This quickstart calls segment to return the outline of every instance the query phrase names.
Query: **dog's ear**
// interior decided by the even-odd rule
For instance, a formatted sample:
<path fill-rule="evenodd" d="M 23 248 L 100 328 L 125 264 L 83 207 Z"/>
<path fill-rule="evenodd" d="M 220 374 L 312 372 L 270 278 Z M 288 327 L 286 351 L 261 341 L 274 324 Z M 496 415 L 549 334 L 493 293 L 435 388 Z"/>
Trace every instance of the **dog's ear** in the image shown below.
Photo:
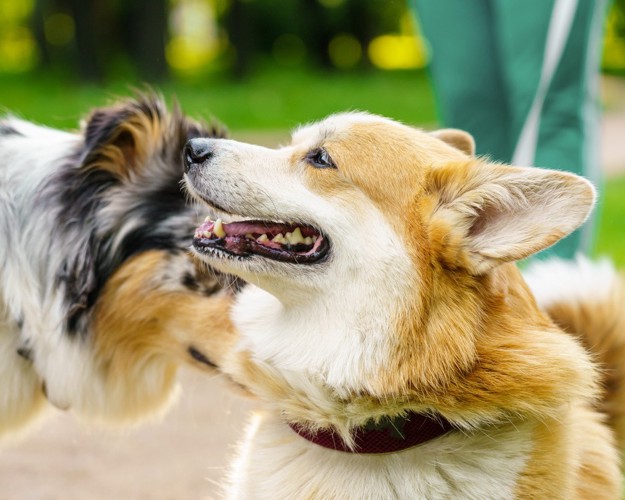
<path fill-rule="evenodd" d="M 453 147 L 470 156 L 475 156 L 475 141 L 471 134 L 462 130 L 448 128 L 450 129 L 442 129 L 431 132 L 433 136 Z"/>
<path fill-rule="evenodd" d="M 85 147 L 82 158 L 82 167 L 102 169 L 109 172 L 119 179 L 128 179 L 150 166 L 150 160 L 158 156 L 166 160 L 168 165 L 180 166 L 180 176 L 182 176 L 182 148 L 188 139 L 199 136 L 223 137 L 225 133 L 217 126 L 208 126 L 193 121 L 185 117 L 175 104 L 173 112 L 169 113 L 163 99 L 153 94 L 146 94 L 127 100 L 115 105 L 95 110 L 88 118 L 84 126 Z"/>
<path fill-rule="evenodd" d="M 84 167 L 101 169 L 109 172 L 119 179 L 129 178 L 137 169 L 146 164 L 146 160 L 160 144 L 166 117 L 166 111 L 161 100 L 153 96 L 145 96 L 138 99 L 128 100 L 112 106 L 96 109 L 88 118 L 84 127 L 85 147 L 82 163 Z"/>
<path fill-rule="evenodd" d="M 438 198 L 431 225 L 433 238 L 443 259 L 465 267 L 475 274 L 480 274 L 502 263 L 522 259 L 548 247 L 573 231 L 583 223 L 592 209 L 595 199 L 595 188 L 586 180 L 571 173 L 535 168 L 515 167 L 488 163 L 477 160 L 459 164 L 450 164 L 431 170 L 429 180 L 429 188 Z"/>

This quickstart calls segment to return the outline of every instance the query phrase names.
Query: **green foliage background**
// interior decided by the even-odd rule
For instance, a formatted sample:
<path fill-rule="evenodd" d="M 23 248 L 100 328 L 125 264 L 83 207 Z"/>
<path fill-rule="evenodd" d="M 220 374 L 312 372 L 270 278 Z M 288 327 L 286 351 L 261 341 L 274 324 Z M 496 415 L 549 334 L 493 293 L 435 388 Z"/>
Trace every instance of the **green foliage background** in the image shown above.
<path fill-rule="evenodd" d="M 413 23 L 404 0 L 158 0 L 0 0 L 0 113 L 12 113 L 29 120 L 64 129 L 77 129 L 80 120 L 93 108 L 145 88 L 145 80 L 169 100 L 177 99 L 186 113 L 197 118 L 216 118 L 236 132 L 276 131 L 278 136 L 286 136 L 286 131 L 300 123 L 317 120 L 333 112 L 358 109 L 385 115 L 415 125 L 433 129 L 436 125 L 433 93 L 424 69 L 384 71 L 375 68 L 366 52 L 368 42 L 381 35 L 409 35 L 419 39 L 418 24 Z M 625 178 L 607 179 L 603 190 L 596 253 L 610 255 L 619 265 L 625 265 Z M 182 4 L 211 10 L 213 17 L 211 26 L 195 26 L 195 34 L 213 29 L 214 54 L 186 54 L 206 63 L 186 72 L 173 67 L 167 41 L 192 32 L 193 14 L 185 20 L 178 13 Z M 603 65 L 605 72 L 625 75 L 625 0 L 615 0 L 606 22 Z M 337 66 L 328 46 L 337 36 L 348 37 L 357 50 L 349 67 Z M 276 43 L 285 33 L 294 44 L 285 48 Z M 189 39 L 191 50 L 199 45 Z"/>

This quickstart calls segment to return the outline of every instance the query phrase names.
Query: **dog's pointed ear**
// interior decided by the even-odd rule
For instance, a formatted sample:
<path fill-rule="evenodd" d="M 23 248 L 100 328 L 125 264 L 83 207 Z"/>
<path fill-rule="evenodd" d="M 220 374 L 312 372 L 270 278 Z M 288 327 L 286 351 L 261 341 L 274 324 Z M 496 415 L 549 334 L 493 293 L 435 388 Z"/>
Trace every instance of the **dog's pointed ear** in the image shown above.
<path fill-rule="evenodd" d="M 457 129 L 447 128 L 449 129 L 442 129 L 431 132 L 433 136 L 453 147 L 470 156 L 475 156 L 475 141 L 471 134 L 465 131 Z"/>
<path fill-rule="evenodd" d="M 595 190 L 590 182 L 574 174 L 558 171 L 527 167 L 513 167 L 476 160 L 460 164 L 451 164 L 432 169 L 429 179 L 429 188 L 438 198 L 431 222 L 431 236 L 437 244 L 440 256 L 450 264 L 463 266 L 475 274 L 481 274 L 502 263 L 522 259 L 550 246 L 579 227 L 587 218 L 595 202 Z"/>

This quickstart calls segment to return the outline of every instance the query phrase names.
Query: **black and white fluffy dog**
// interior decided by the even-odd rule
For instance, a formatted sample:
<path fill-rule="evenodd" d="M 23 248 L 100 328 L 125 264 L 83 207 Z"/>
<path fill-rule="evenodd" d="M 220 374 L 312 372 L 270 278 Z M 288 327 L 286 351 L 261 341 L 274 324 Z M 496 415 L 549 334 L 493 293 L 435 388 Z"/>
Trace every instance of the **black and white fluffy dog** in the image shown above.
<path fill-rule="evenodd" d="M 176 109 L 170 114 L 160 98 L 148 95 L 94 111 L 78 133 L 68 133 L 39 126 L 12 117 L 0 119 L 0 435 L 17 432 L 51 403 L 96 421 L 129 423 L 162 410 L 175 390 L 175 373 L 180 359 L 208 368 L 211 363 L 202 353 L 210 340 L 210 326 L 201 320 L 204 312 L 223 306 L 220 277 L 195 264 L 187 251 L 201 212 L 181 192 L 182 148 L 191 137 L 221 137 L 221 130 L 201 125 L 186 118 Z"/>

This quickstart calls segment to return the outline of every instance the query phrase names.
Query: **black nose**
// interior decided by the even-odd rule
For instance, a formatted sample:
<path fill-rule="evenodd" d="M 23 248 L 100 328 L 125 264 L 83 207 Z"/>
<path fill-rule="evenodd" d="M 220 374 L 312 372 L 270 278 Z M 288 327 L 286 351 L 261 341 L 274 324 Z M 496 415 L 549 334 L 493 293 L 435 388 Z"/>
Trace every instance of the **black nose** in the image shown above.
<path fill-rule="evenodd" d="M 192 166 L 203 163 L 210 159 L 213 155 L 213 148 L 210 140 L 198 138 L 189 140 L 185 146 L 184 151 L 184 156 L 185 172 L 188 172 Z"/>

